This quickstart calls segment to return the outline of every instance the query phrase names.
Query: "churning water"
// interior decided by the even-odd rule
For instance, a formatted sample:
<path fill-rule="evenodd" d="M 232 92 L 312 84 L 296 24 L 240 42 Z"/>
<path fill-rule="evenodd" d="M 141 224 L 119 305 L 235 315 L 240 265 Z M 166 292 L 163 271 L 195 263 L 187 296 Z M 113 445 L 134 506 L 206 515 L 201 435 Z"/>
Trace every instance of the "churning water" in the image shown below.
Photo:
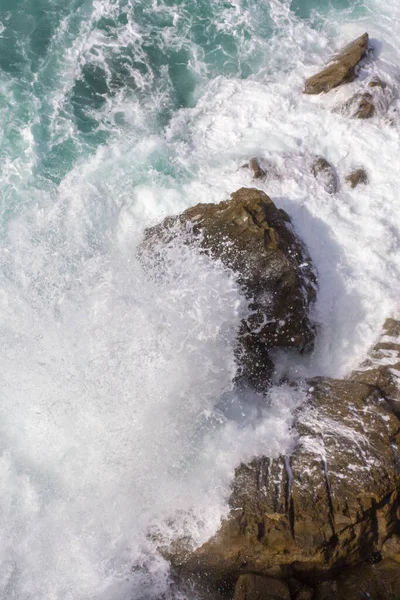
<path fill-rule="evenodd" d="M 380 114 L 369 122 L 353 121 L 329 111 L 321 100 L 300 95 L 304 78 L 317 70 L 337 47 L 368 30 L 375 49 L 375 61 L 368 64 L 369 73 L 378 72 L 394 90 L 400 83 L 400 8 L 397 0 L 141 0 L 0 0 L 0 597 L 9 600 L 154 600 L 170 596 L 168 563 L 156 552 L 157 540 L 189 534 L 197 545 L 214 533 L 227 509 L 229 486 L 236 464 L 260 452 L 273 456 L 288 450 L 293 442 L 291 411 L 301 400 L 287 387 L 274 388 L 261 419 L 223 409 L 223 401 L 232 391 L 234 339 L 247 305 L 231 273 L 184 244 L 172 244 L 149 274 L 135 258 L 144 227 L 200 201 L 221 201 L 241 185 L 252 185 L 249 173 L 239 168 L 250 156 L 261 156 L 275 164 L 283 176 L 262 186 L 292 217 L 296 229 L 307 244 L 319 273 L 320 295 L 314 313 L 320 329 L 315 354 L 303 364 L 286 366 L 296 374 L 344 375 L 361 359 L 388 315 L 395 314 L 400 293 L 399 128 Z M 328 196 L 310 174 L 309 165 L 315 153 L 327 156 L 342 174 L 361 164 L 369 171 L 370 185 Z"/>

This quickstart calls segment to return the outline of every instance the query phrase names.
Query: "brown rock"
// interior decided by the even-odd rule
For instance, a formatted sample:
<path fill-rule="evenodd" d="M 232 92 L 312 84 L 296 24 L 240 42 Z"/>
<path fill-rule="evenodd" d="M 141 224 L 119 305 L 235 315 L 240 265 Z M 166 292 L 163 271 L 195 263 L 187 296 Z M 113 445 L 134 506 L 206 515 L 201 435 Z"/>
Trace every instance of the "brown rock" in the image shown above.
<path fill-rule="evenodd" d="M 267 175 L 266 171 L 262 168 L 257 158 L 252 158 L 249 162 L 249 167 L 253 173 L 253 178 L 256 179 L 264 179 Z"/>
<path fill-rule="evenodd" d="M 263 456 L 237 468 L 232 490 L 230 515 L 214 538 L 183 560 L 184 568 L 197 572 L 205 572 L 216 580 L 222 580 L 229 574 L 252 573 L 267 574 L 272 567 L 288 568 L 293 576 L 315 580 L 321 575 L 326 578 L 347 566 L 357 565 L 380 552 L 384 543 L 396 530 L 400 505 L 399 421 L 391 410 L 388 402 L 376 387 L 350 379 L 343 381 L 318 378 L 308 383 L 309 401 L 296 412 L 296 428 L 299 436 L 296 448 L 290 457 L 282 457 L 276 461 Z"/>
<path fill-rule="evenodd" d="M 333 166 L 323 157 L 316 157 L 312 165 L 312 172 L 314 176 L 318 179 L 320 179 L 328 193 L 333 194 L 337 192 L 337 180 L 335 172 Z"/>
<path fill-rule="evenodd" d="M 147 230 L 140 252 L 151 256 L 154 261 L 159 260 L 163 243 L 167 243 L 176 233 L 177 224 L 191 232 L 191 240 L 198 240 L 202 250 L 219 259 L 237 274 L 238 280 L 250 302 L 251 316 L 242 323 L 237 351 L 238 371 L 238 381 L 249 383 L 258 389 L 265 391 L 271 368 L 269 349 L 279 347 L 291 347 L 303 351 L 313 344 L 314 330 L 308 316 L 308 309 L 315 296 L 316 280 L 307 251 L 296 235 L 287 217 L 274 204 L 266 194 L 256 189 L 243 188 L 232 194 L 231 200 L 215 204 L 200 204 L 178 216 L 166 219 L 162 224 Z M 158 253 L 154 250 L 161 242 L 161 249 Z"/>
<path fill-rule="evenodd" d="M 368 83 L 368 86 L 371 88 L 379 88 L 383 90 L 386 89 L 387 85 L 387 84 L 380 79 L 379 78 L 375 78 Z"/>
<path fill-rule="evenodd" d="M 328 581 L 319 586 L 315 595 L 315 600 L 399 600 L 400 596 L 400 569 L 398 564 L 389 560 L 384 560 L 375 565 L 364 565 L 355 569 L 345 571 L 335 581 Z"/>
<path fill-rule="evenodd" d="M 352 171 L 345 179 L 347 183 L 349 183 L 352 188 L 356 187 L 360 184 L 367 184 L 368 182 L 368 177 L 366 171 L 362 168 Z"/>
<path fill-rule="evenodd" d="M 384 325 L 383 334 L 377 343 L 370 352 L 368 357 L 352 375 L 353 380 L 361 382 L 376 388 L 381 392 L 391 406 L 393 410 L 400 418 L 400 321 L 393 319 L 387 319 Z"/>
<path fill-rule="evenodd" d="M 249 574 L 240 576 L 235 588 L 235 592 L 233 600 L 290 600 L 291 596 L 287 584 L 281 581 L 275 579 L 267 578 Z"/>
<path fill-rule="evenodd" d="M 368 119 L 373 117 L 376 111 L 375 106 L 372 95 L 368 92 L 361 93 L 357 93 L 338 109 L 341 112 L 355 118 L 364 119 Z"/>
<path fill-rule="evenodd" d="M 304 94 L 318 94 L 323 92 L 327 92 L 336 87 L 352 81 L 356 78 L 356 68 L 361 59 L 365 57 L 368 47 L 369 37 L 366 33 L 351 43 L 342 50 L 339 54 L 335 56 L 331 64 L 327 66 L 324 70 L 308 79 L 305 84 Z"/>
<path fill-rule="evenodd" d="M 400 535 L 394 535 L 386 541 L 383 546 L 382 550 L 382 554 L 383 558 L 387 558 L 392 560 L 400 564 Z"/>

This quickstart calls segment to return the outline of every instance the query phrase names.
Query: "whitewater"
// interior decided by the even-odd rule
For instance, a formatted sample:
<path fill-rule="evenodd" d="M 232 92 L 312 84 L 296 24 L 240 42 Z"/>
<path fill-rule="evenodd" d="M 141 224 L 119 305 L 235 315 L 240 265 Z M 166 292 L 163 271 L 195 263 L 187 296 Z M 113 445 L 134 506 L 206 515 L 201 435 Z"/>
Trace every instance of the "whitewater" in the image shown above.
<path fill-rule="evenodd" d="M 171 586 L 169 566 L 156 547 L 184 534 L 197 546 L 214 534 L 228 509 L 229 486 L 237 464 L 261 453 L 271 456 L 289 452 L 296 439 L 291 425 L 294 408 L 304 400 L 288 386 L 272 387 L 260 419 L 233 394 L 235 335 L 248 309 L 232 272 L 183 243 L 170 244 L 150 274 L 136 258 L 144 228 L 199 202 L 220 202 L 241 186 L 254 186 L 250 172 L 240 166 L 255 155 L 272 165 L 281 176 L 256 184 L 290 215 L 297 233 L 306 243 L 318 273 L 319 293 L 313 316 L 319 327 L 315 352 L 304 360 L 281 357 L 281 369 L 300 379 L 311 375 L 344 376 L 362 360 L 388 316 L 399 317 L 400 277 L 399 106 L 396 91 L 400 83 L 400 7 L 397 0 L 338 0 L 325 3 L 313 0 L 81 0 L 0 0 L 0 598 L 22 600 L 196 600 Z M 379 73 L 393 93 L 391 118 L 379 113 L 370 121 L 352 120 L 329 110 L 331 101 L 301 95 L 304 79 L 317 71 L 338 49 L 368 30 L 375 55 L 362 72 L 365 79 Z M 314 155 L 323 155 L 336 166 L 343 182 L 337 194 L 328 195 L 309 170 Z M 353 190 L 343 184 L 344 175 L 358 166 L 365 166 L 371 183 Z"/>

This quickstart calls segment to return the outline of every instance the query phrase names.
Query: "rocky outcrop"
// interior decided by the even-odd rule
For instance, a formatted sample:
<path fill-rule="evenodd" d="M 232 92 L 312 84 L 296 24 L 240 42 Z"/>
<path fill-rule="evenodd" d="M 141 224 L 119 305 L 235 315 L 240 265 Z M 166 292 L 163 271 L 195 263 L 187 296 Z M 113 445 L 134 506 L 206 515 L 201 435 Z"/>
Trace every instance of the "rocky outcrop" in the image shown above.
<path fill-rule="evenodd" d="M 308 79 L 305 84 L 304 93 L 309 94 L 319 94 L 323 92 L 327 92 L 334 88 L 346 83 L 353 81 L 356 77 L 356 69 L 359 63 L 366 55 L 368 49 L 369 35 L 365 33 L 342 50 L 325 69 Z"/>
<path fill-rule="evenodd" d="M 323 157 L 316 157 L 313 163 L 311 168 L 313 174 L 315 178 L 321 181 L 325 189 L 329 194 L 333 194 L 337 192 L 338 186 L 337 178 L 333 166 Z"/>
<path fill-rule="evenodd" d="M 142 253 L 152 249 L 158 243 L 167 242 L 175 233 L 177 224 L 190 233 L 188 244 L 197 240 L 201 250 L 220 260 L 237 274 L 238 281 L 249 300 L 250 316 L 242 323 L 238 339 L 237 355 L 238 369 L 237 382 L 249 384 L 261 391 L 265 391 L 272 367 L 268 352 L 275 347 L 289 347 L 303 351 L 313 345 L 314 330 L 308 315 L 309 304 L 315 299 L 316 279 L 308 253 L 296 235 L 286 213 L 280 211 L 265 193 L 256 189 L 243 188 L 232 194 L 230 200 L 217 204 L 200 204 L 178 216 L 166 219 L 162 224 L 147 230 L 141 248 Z"/>
<path fill-rule="evenodd" d="M 392 409 L 398 390 L 394 379 L 387 380 L 386 375 L 397 369 L 400 358 L 400 322 L 390 320 L 380 341 L 371 353 L 371 358 L 348 380 L 336 380 L 318 378 L 307 382 L 308 400 L 296 413 L 297 444 L 292 455 L 274 460 L 262 456 L 237 469 L 230 499 L 231 512 L 214 538 L 192 553 L 179 555 L 180 569 L 207 574 L 217 582 L 246 573 L 287 580 L 296 579 L 315 587 L 320 579 L 335 579 L 344 569 L 379 559 L 384 543 L 390 553 L 389 539 L 398 532 L 400 513 L 400 460 L 399 451 L 400 433 L 399 420 Z M 347 589 L 339 577 L 337 585 Z M 338 598 L 351 598 L 341 593 Z"/>
<path fill-rule="evenodd" d="M 365 170 L 366 169 L 361 168 L 353 171 L 347 175 L 345 179 L 348 184 L 353 188 L 357 187 L 360 184 L 367 184 L 368 182 L 368 176 Z"/>

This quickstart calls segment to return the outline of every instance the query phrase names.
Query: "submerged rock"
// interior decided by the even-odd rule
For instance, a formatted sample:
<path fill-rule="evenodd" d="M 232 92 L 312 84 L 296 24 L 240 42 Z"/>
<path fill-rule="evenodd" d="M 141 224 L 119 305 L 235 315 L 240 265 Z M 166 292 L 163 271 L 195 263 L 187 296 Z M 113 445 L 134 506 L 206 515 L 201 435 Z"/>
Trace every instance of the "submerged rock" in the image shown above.
<path fill-rule="evenodd" d="M 383 90 L 385 90 L 387 86 L 388 85 L 379 78 L 375 78 L 368 83 L 368 87 L 373 88 L 379 88 Z"/>
<path fill-rule="evenodd" d="M 323 184 L 325 189 L 328 193 L 333 194 L 337 192 L 338 187 L 337 178 L 333 166 L 323 157 L 317 157 L 314 161 L 312 165 L 312 172 L 315 178 L 319 179 Z"/>
<path fill-rule="evenodd" d="M 320 579 L 333 578 L 345 567 L 351 567 L 379 556 L 384 543 L 397 531 L 400 513 L 399 420 L 392 409 L 393 396 L 399 392 L 393 380 L 383 389 L 375 385 L 375 368 L 395 370 L 400 359 L 400 322 L 389 321 L 390 332 L 396 332 L 396 340 L 385 331 L 381 341 L 371 353 L 380 363 L 377 367 L 374 357 L 362 373 L 360 382 L 358 372 L 347 380 L 317 378 L 307 383 L 309 399 L 296 413 L 297 444 L 291 455 L 277 459 L 261 457 L 237 468 L 230 500 L 231 512 L 216 535 L 195 552 L 176 557 L 182 568 L 199 573 L 206 573 L 216 581 L 246 573 L 285 578 L 296 578 L 314 584 Z M 388 343 L 391 351 L 386 352 Z"/>
<path fill-rule="evenodd" d="M 356 77 L 356 68 L 359 63 L 366 55 L 368 49 L 369 35 L 365 33 L 344 48 L 325 69 L 308 79 L 305 84 L 304 93 L 309 94 L 319 94 L 323 92 L 327 92 L 334 88 L 346 83 L 353 81 Z"/>
<path fill-rule="evenodd" d="M 368 119 L 373 117 L 376 111 L 376 109 L 373 98 L 372 94 L 368 92 L 363 92 L 361 93 L 357 93 L 353 96 L 346 102 L 342 105 L 336 110 L 354 118 L 363 119 Z"/>
<path fill-rule="evenodd" d="M 368 182 L 368 176 L 366 172 L 363 168 L 361 168 L 353 171 L 348 175 L 347 175 L 345 179 L 347 183 L 349 183 L 352 188 L 356 187 L 360 184 L 367 184 Z"/>
<path fill-rule="evenodd" d="M 189 230 L 192 241 L 197 239 L 201 249 L 222 262 L 236 273 L 238 281 L 249 300 L 251 314 L 242 324 L 239 334 L 237 351 L 238 373 L 237 380 L 251 385 L 260 391 L 265 391 L 272 368 L 268 350 L 278 347 L 290 347 L 303 351 L 313 345 L 314 329 L 307 312 L 316 294 L 316 279 L 307 250 L 296 235 L 286 214 L 280 211 L 264 192 L 251 188 L 243 188 L 232 194 L 230 200 L 215 204 L 199 204 L 176 217 L 168 218 L 161 224 L 147 230 L 141 248 L 141 252 L 152 249 L 157 242 L 168 241 L 174 233 L 177 224 Z"/>

